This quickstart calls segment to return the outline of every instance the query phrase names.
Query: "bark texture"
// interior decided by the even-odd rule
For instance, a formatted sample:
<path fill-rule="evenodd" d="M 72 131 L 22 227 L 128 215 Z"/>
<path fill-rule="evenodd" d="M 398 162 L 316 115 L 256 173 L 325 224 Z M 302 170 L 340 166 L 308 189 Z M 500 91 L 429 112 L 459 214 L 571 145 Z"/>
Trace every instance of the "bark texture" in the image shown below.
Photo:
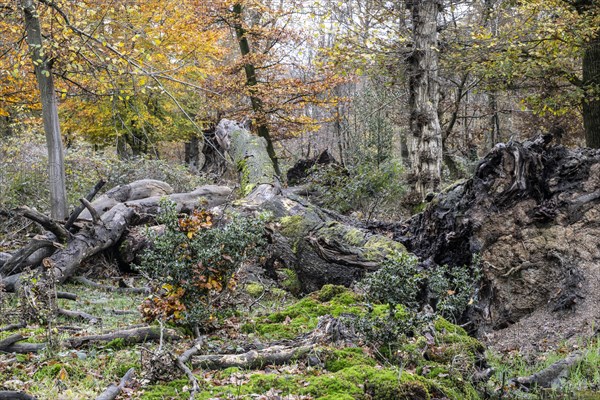
<path fill-rule="evenodd" d="M 31 50 L 31 55 L 39 89 L 42 106 L 42 115 L 48 151 L 48 170 L 50 186 L 50 194 L 51 216 L 56 219 L 61 220 L 65 219 L 67 215 L 67 203 L 63 148 L 60 131 L 57 102 L 52 74 L 52 63 L 44 51 L 41 28 L 37 10 L 33 0 L 21 0 L 20 4 L 24 13 L 24 19 L 27 35 L 27 42 Z"/>
<path fill-rule="evenodd" d="M 438 190 L 441 180 L 442 146 L 442 133 L 438 116 L 439 91 L 438 72 L 438 42 L 437 19 L 441 2 L 437 0 L 411 0 L 406 4 L 412 14 L 413 34 L 413 51 L 409 60 L 410 118 L 410 124 L 412 136 L 412 163 L 416 189 L 423 197 L 429 192 L 434 192 Z"/>

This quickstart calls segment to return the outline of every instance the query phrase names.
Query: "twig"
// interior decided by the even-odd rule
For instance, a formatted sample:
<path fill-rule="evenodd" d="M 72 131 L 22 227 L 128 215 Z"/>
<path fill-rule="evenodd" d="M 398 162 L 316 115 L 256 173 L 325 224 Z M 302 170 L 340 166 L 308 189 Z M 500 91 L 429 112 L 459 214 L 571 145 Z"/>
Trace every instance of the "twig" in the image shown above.
<path fill-rule="evenodd" d="M 200 386 L 197 379 L 194 375 L 192 371 L 186 364 L 192 356 L 196 354 L 200 351 L 203 344 L 203 337 L 200 337 L 193 347 L 187 350 L 180 356 L 175 359 L 176 364 L 178 368 L 184 372 L 190 382 L 192 386 L 190 393 L 190 400 L 194 399 L 196 393 L 200 392 Z"/>

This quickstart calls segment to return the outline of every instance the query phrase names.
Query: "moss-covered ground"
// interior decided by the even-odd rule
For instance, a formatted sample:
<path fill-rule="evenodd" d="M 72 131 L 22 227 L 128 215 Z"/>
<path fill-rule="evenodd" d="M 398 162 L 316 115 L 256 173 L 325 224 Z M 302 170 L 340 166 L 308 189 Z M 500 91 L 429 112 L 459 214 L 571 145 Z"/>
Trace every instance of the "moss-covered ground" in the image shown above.
<path fill-rule="evenodd" d="M 565 356 L 571 349 L 559 349 L 531 359 L 517 353 L 501 354 L 491 352 L 462 328 L 440 318 L 434 318 L 417 329 L 386 341 L 369 342 L 368 337 L 358 335 L 356 341 L 339 344 L 324 343 L 315 345 L 307 356 L 284 365 L 268 365 L 260 369 L 231 368 L 220 370 L 197 369 L 193 371 L 202 386 L 196 399 L 319 399 L 323 400 L 380 399 L 437 399 L 540 398 L 542 391 L 517 392 L 506 384 L 510 378 L 528 375 Z M 111 384 L 116 383 L 130 367 L 136 368 L 136 380 L 121 399 L 188 399 L 190 383 L 178 372 L 166 381 L 152 382 L 144 380 L 142 358 L 157 347 L 154 343 L 127 347 L 118 340 L 100 345 L 74 350 L 57 347 L 33 355 L 0 354 L 0 390 L 24 390 L 40 399 L 81 399 L 94 398 Z M 327 285 L 321 290 L 297 300 L 282 290 L 253 283 L 242 286 L 253 307 L 241 307 L 237 313 L 220 322 L 220 328 L 208 335 L 202 353 L 239 353 L 250 347 L 258 348 L 274 343 L 286 343 L 314 330 L 321 316 L 328 315 L 345 319 L 358 333 L 369 320 L 389 320 L 389 309 L 386 305 L 366 304 L 360 295 L 339 286 Z M 77 285 L 69 285 L 60 289 L 79 294 L 78 302 L 59 300 L 60 307 L 84 311 L 103 318 L 100 323 L 94 325 L 58 317 L 50 333 L 46 325 L 32 324 L 20 330 L 0 333 L 0 340 L 17 332 L 27 336 L 29 342 L 45 342 L 50 335 L 56 343 L 67 336 L 100 333 L 142 323 L 138 314 L 117 315 L 111 310 L 136 310 L 144 296 L 104 292 Z M 546 398 L 569 398 L 598 399 L 596 392 L 600 386 L 600 341 L 596 339 L 580 345 L 586 352 L 583 361 L 573 368 L 561 393 L 545 392 Z M 2 325 L 13 322 L 18 313 L 15 300 L 4 299 Z M 490 365 L 496 370 L 487 382 L 476 383 L 474 377 Z M 188 336 L 183 342 L 168 345 L 174 353 L 180 353 L 193 342 Z M 394 312 L 395 322 L 411 317 L 400 306 Z"/>

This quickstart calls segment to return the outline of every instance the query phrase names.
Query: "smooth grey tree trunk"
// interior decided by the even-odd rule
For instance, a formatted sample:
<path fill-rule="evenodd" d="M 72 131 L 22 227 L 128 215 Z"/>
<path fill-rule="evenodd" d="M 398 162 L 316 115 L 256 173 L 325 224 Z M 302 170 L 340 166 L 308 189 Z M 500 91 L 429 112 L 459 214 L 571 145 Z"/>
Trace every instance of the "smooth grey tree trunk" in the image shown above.
<path fill-rule="evenodd" d="M 438 44 L 437 21 L 440 5 L 439 0 L 412 0 L 406 4 L 412 14 L 413 30 L 413 50 L 409 64 L 410 114 L 412 167 L 415 178 L 415 190 L 424 197 L 428 192 L 437 191 L 441 182 L 442 148 L 442 134 L 438 114 L 439 93 L 438 70 Z"/>
<path fill-rule="evenodd" d="M 57 103 L 51 69 L 51 63 L 44 51 L 39 17 L 33 0 L 21 0 L 21 5 L 23 9 L 27 40 L 30 49 L 41 98 L 43 123 L 46 136 L 48 155 L 48 168 L 50 192 L 51 217 L 62 221 L 67 215 L 67 202 L 65 176 L 63 147 L 60 132 Z"/>

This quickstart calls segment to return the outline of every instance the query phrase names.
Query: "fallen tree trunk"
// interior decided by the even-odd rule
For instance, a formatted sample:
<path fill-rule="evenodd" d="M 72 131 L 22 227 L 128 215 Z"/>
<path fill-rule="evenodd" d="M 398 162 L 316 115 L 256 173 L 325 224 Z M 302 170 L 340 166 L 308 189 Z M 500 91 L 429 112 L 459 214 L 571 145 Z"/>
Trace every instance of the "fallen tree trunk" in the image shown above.
<path fill-rule="evenodd" d="M 538 372 L 526 377 L 519 377 L 509 381 L 509 385 L 513 384 L 528 388 L 535 387 L 548 388 L 560 386 L 562 380 L 567 378 L 571 368 L 576 364 L 582 360 L 583 356 L 582 352 L 573 352 L 563 359 L 556 362 Z"/>
<path fill-rule="evenodd" d="M 395 252 L 405 252 L 404 246 L 384 236 L 376 235 L 354 227 L 337 215 L 322 210 L 289 193 L 282 192 L 278 179 L 266 150 L 264 140 L 251 134 L 233 122 L 225 120 L 216 127 L 224 152 L 230 156 L 239 178 L 241 190 L 245 196 L 233 206 L 243 212 L 268 211 L 279 221 L 271 232 L 272 252 L 268 264 L 272 266 L 278 262 L 296 271 L 304 292 L 317 291 L 323 284 L 330 283 L 349 285 L 369 271 L 377 268 L 381 260 Z M 127 256 L 121 258 L 124 263 L 133 261 L 136 255 L 151 243 L 128 235 L 131 227 L 151 222 L 160 210 L 160 200 L 165 196 L 176 204 L 177 211 L 187 213 L 199 206 L 207 208 L 215 207 L 231 200 L 232 190 L 221 186 L 204 186 L 189 193 L 171 194 L 170 186 L 159 181 L 143 180 L 112 189 L 92 204 L 100 219 L 84 223 L 78 233 L 70 233 L 52 225 L 53 230 L 67 240 L 63 247 L 44 259 L 44 265 L 58 282 L 62 282 L 78 273 L 83 262 L 102 251 L 122 245 Z M 21 277 L 18 273 L 2 277 L 5 289 L 11 291 L 18 287 Z M 93 219 L 89 211 L 83 211 L 80 218 Z"/>
<path fill-rule="evenodd" d="M 24 392 L 20 391 L 0 391 L 0 399 L 13 400 L 36 400 L 36 398 Z"/>
<path fill-rule="evenodd" d="M 125 388 L 131 383 L 135 374 L 135 368 L 130 368 L 125 374 L 120 381 L 119 385 L 112 385 L 96 398 L 96 400 L 114 400 L 123 390 Z"/>
<path fill-rule="evenodd" d="M 150 342 L 155 342 L 161 340 L 175 340 L 180 338 L 173 330 L 164 330 L 161 335 L 160 328 L 144 326 L 130 329 L 121 330 L 101 335 L 73 336 L 62 341 L 62 345 L 68 348 L 77 348 L 95 343 L 108 342 L 117 339 L 122 339 L 127 344 Z M 26 338 L 19 334 L 14 334 L 0 342 L 0 352 L 25 354 L 30 353 L 36 353 L 42 350 L 47 346 L 43 343 L 18 343 Z"/>
<path fill-rule="evenodd" d="M 83 262 L 93 256 L 116 245 L 130 226 L 147 222 L 153 219 L 159 211 L 161 196 L 157 196 L 141 199 L 137 198 L 143 193 L 155 193 L 157 189 L 165 187 L 156 181 L 151 181 L 151 189 L 144 190 L 146 184 L 139 180 L 133 184 L 124 192 L 135 197 L 137 199 L 123 203 L 118 203 L 102 214 L 100 221 L 90 225 L 76 234 L 73 234 L 63 248 L 44 259 L 45 268 L 51 269 L 51 275 L 59 282 L 63 282 L 76 273 Z M 179 212 L 189 212 L 202 203 L 207 207 L 213 207 L 221 204 L 228 200 L 232 190 L 226 187 L 210 185 L 195 190 L 189 193 L 174 194 L 167 197 L 174 201 Z M 6 291 L 14 291 L 20 282 L 21 274 L 17 273 L 7 276 L 2 273 L 2 282 Z M 99 199 L 100 203 L 99 207 L 103 207 L 107 204 L 105 199 Z M 123 198 L 124 194 L 119 197 L 111 197 L 110 201 Z M 9 269 L 4 264 L 3 270 Z"/>

